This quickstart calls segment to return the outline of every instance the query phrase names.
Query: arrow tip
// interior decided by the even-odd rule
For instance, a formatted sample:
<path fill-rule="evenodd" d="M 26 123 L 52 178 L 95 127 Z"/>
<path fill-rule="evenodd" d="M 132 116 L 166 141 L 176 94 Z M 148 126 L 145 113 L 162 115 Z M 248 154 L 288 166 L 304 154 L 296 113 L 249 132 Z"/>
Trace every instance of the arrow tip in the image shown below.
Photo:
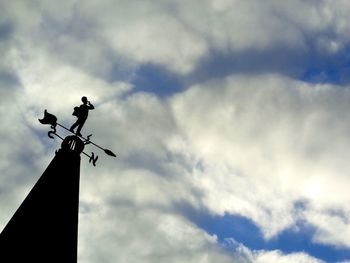
<path fill-rule="evenodd" d="M 104 149 L 104 151 L 107 155 L 115 157 L 117 156 L 111 151 L 107 149 Z"/>

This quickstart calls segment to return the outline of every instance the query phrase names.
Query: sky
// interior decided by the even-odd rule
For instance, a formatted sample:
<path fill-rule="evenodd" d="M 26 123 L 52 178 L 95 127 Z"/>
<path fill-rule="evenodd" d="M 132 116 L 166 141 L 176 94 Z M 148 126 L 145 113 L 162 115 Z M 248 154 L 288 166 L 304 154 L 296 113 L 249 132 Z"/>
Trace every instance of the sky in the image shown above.
<path fill-rule="evenodd" d="M 212 263 L 295 263 L 350 262 L 350 173 L 348 168 L 350 157 L 350 2 L 346 0 L 103 0 L 0 1 L 0 150 L 0 231 L 4 227 L 52 159 L 61 142 L 47 138 L 48 128 L 38 122 L 45 109 L 57 116 L 60 123 L 68 127 L 74 122 L 73 109 L 85 95 L 95 107 L 82 131 L 83 135 L 93 134 L 92 140 L 118 154 L 116 160 L 87 145 L 87 152 L 93 151 L 100 156 L 95 168 L 82 155 L 79 224 L 79 263 L 161 263 Z"/>

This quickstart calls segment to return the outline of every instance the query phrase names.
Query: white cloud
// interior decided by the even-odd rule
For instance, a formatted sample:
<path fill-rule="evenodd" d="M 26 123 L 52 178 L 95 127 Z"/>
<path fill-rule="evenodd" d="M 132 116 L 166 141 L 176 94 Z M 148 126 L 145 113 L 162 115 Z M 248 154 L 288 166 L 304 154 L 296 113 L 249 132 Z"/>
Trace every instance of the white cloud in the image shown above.
<path fill-rule="evenodd" d="M 296 262 L 301 263 L 321 263 L 324 262 L 320 260 L 312 257 L 304 253 L 293 253 L 285 255 L 284 255 L 279 251 L 270 251 L 268 252 L 264 251 L 262 252 L 258 252 L 253 254 L 252 259 L 253 257 L 253 262 L 260 263 L 292 263 Z"/>
<path fill-rule="evenodd" d="M 335 6 L 332 1 L 279 1 L 271 0 L 262 2 L 254 0 L 244 1 L 169 1 L 98 1 L 90 0 L 83 3 L 68 1 L 58 3 L 51 1 L 40 1 L 36 7 L 25 1 L 18 1 L 4 5 L 4 16 L 14 23 L 16 30 L 14 40 L 15 45 L 28 46 L 32 49 L 46 49 L 68 63 L 78 66 L 91 73 L 106 77 L 115 66 L 122 72 L 128 72 L 144 63 L 160 64 L 177 73 L 186 74 L 194 70 L 200 61 L 211 54 L 212 48 L 224 54 L 257 51 L 261 52 L 270 51 L 272 56 L 275 49 L 285 50 L 285 64 L 297 54 L 302 59 L 315 51 L 333 54 L 341 51 L 348 41 L 349 18 L 347 14 L 350 8 L 348 1 L 338 1 Z"/>
<path fill-rule="evenodd" d="M 279 250 L 273 250 L 269 251 L 263 250 L 252 250 L 243 245 L 232 238 L 227 238 L 225 241 L 227 246 L 233 250 L 236 257 L 244 259 L 250 262 L 261 263 L 290 263 L 288 262 L 295 263 L 293 262 L 302 263 L 323 263 L 323 261 L 314 257 L 310 256 L 303 252 L 297 252 L 285 254 Z"/>
<path fill-rule="evenodd" d="M 350 233 L 349 222 L 350 214 L 348 209 L 346 206 L 337 211 L 328 210 L 324 211 L 310 211 L 306 212 L 305 218 L 312 224 L 317 226 L 316 232 L 314 238 L 315 242 L 326 244 L 334 244 L 340 247 L 349 247 L 349 242 L 348 237 Z"/>
<path fill-rule="evenodd" d="M 80 246 L 79 259 L 82 262 L 113 262 L 117 261 L 122 262 L 162 262 L 166 261 L 173 262 L 242 262 L 242 261 L 232 259 L 228 254 L 216 247 L 215 239 L 196 227 L 186 220 L 177 215 L 164 213 L 142 206 L 133 207 L 126 203 L 115 204 L 106 208 L 106 204 L 102 203 L 100 209 L 91 209 L 90 213 L 80 215 L 80 227 L 82 234 L 79 242 Z"/>
<path fill-rule="evenodd" d="M 178 95 L 173 101 L 174 114 L 184 143 L 178 138 L 168 144 L 170 149 L 183 153 L 194 168 L 192 184 L 203 192 L 202 204 L 206 206 L 214 213 L 222 215 L 226 212 L 239 214 L 252 219 L 261 226 L 266 237 L 272 237 L 284 229 L 293 226 L 297 220 L 305 220 L 294 205 L 300 201 L 313 204 L 304 209 L 321 208 L 325 210 L 336 207 L 343 211 L 348 211 L 347 206 L 349 199 L 347 192 L 348 178 L 347 165 L 349 144 L 347 137 L 350 128 L 347 107 L 349 99 L 349 89 L 338 89 L 327 85 L 315 86 L 272 75 L 253 78 L 236 77 L 219 80 L 191 88 L 184 94 Z M 333 229 L 332 234 L 333 238 L 327 238 L 328 242 L 338 244 L 337 239 L 341 237 L 343 245 L 350 246 L 349 240 L 334 228 L 328 227 Z M 321 228 L 323 224 L 313 220 L 312 223 Z M 349 225 L 345 222 L 343 228 L 348 229 Z"/>

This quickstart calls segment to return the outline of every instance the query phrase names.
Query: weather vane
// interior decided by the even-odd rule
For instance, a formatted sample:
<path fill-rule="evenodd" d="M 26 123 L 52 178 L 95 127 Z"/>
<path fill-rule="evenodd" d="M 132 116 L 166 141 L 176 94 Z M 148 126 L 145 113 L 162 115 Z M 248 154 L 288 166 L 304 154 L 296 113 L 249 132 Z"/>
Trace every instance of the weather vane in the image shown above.
<path fill-rule="evenodd" d="M 78 107 L 74 107 L 74 111 L 72 115 L 76 116 L 78 118 L 76 122 L 72 125 L 70 129 L 57 122 L 57 117 L 49 112 L 45 109 L 43 118 L 38 120 L 42 124 L 49 124 L 52 130 L 48 132 L 48 137 L 54 139 L 53 135 L 54 135 L 64 141 L 67 140 L 63 138 L 57 133 L 56 128 L 58 126 L 74 134 L 69 142 L 68 141 L 69 146 L 73 149 L 78 143 L 79 145 L 78 139 L 81 144 L 81 138 L 84 145 L 91 144 L 99 148 L 104 151 L 107 155 L 115 157 L 117 156 L 110 150 L 106 149 L 102 147 L 90 140 L 91 134 L 85 137 L 80 133 L 83 126 L 88 118 L 88 114 L 89 110 L 93 110 L 94 106 L 88 101 L 87 97 L 83 96 L 81 100 L 82 100 L 83 104 Z M 89 158 L 89 163 L 91 163 L 95 166 L 98 159 L 97 154 L 96 157 L 93 151 L 90 155 L 86 153 L 81 150 L 83 154 Z M 77 127 L 76 133 L 73 131 Z"/>

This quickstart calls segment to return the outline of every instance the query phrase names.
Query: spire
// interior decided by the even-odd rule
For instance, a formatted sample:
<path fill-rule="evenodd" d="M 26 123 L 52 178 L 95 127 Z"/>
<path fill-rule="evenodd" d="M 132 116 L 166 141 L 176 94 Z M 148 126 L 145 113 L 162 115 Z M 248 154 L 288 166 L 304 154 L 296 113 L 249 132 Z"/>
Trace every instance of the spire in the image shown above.
<path fill-rule="evenodd" d="M 109 156 L 117 157 L 112 151 L 104 148 L 90 140 L 91 135 L 84 137 L 79 133 L 86 120 L 88 110 L 95 109 L 85 96 L 82 99 L 83 103 L 82 108 L 79 114 L 80 119 L 69 129 L 57 122 L 57 117 L 46 110 L 44 112 L 44 118 L 39 119 L 40 124 L 49 125 L 52 130 L 48 132 L 48 136 L 53 139 L 54 135 L 63 140 L 60 150 L 57 151 L 55 156 L 43 174 L 13 216 L 0 235 L 0 263 L 11 263 L 34 262 L 39 263 L 77 263 L 79 194 L 80 160 L 81 153 L 89 158 L 89 162 L 95 166 L 98 158 L 92 151 L 90 155 L 84 152 L 84 146 L 90 144 L 102 150 Z M 56 131 L 56 126 L 58 126 L 74 134 L 65 138 L 61 137 Z M 78 131 L 74 133 L 74 128 L 78 125 Z"/>
<path fill-rule="evenodd" d="M 73 135 L 65 138 L 62 143 L 61 148 L 57 151 L 55 156 L 47 168 L 6 226 L 0 235 L 0 262 L 34 262 L 39 263 L 44 262 L 77 263 L 78 225 L 79 195 L 80 159 L 80 153 L 83 151 L 84 145 L 83 141 L 78 137 Z"/>

